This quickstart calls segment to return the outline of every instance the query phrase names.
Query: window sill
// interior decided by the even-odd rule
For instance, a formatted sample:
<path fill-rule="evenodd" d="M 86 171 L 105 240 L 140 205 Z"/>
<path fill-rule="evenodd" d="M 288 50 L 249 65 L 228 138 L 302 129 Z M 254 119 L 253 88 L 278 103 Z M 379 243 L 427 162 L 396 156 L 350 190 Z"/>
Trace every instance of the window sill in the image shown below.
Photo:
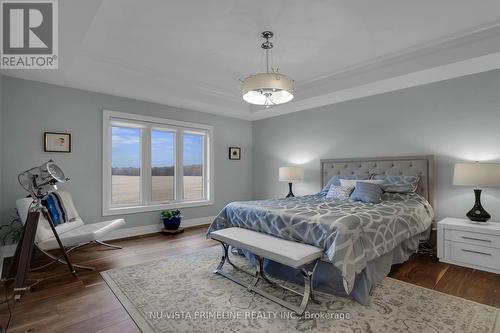
<path fill-rule="evenodd" d="M 103 208 L 102 216 L 107 216 L 138 213 L 144 212 L 159 211 L 171 209 L 175 209 L 195 207 L 208 206 L 214 204 L 213 200 L 201 200 L 199 201 L 181 202 L 161 204 L 145 205 L 118 207 Z"/>

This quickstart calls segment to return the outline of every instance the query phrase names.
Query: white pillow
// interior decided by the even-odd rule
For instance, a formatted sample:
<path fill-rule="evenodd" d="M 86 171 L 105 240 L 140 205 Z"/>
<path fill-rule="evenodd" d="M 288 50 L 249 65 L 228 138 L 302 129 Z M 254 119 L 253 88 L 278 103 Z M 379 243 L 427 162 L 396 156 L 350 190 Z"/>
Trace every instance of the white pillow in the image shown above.
<path fill-rule="evenodd" d="M 368 180 L 344 179 L 340 179 L 340 183 L 342 187 L 355 187 L 357 182 L 362 182 L 375 184 L 382 185 L 384 181 L 385 180 Z"/>

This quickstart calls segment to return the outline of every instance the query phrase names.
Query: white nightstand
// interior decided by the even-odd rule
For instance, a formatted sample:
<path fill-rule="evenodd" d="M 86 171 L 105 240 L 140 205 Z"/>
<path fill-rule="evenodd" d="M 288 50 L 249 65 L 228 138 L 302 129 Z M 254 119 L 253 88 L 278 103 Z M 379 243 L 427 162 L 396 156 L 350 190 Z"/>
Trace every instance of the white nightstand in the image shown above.
<path fill-rule="evenodd" d="M 450 218 L 446 218 L 437 223 L 438 232 L 437 233 L 437 254 L 440 261 L 453 264 L 496 273 L 500 274 L 500 223 L 490 222 L 487 224 L 476 224 L 464 219 Z"/>

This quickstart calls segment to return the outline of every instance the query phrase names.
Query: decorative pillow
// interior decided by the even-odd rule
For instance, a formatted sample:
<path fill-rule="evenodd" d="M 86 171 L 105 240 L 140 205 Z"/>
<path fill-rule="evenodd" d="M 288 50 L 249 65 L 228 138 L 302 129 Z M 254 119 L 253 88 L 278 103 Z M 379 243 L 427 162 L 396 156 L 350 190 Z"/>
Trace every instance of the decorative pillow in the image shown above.
<path fill-rule="evenodd" d="M 321 195 L 325 196 L 328 192 L 331 186 L 332 185 L 341 186 L 340 181 L 340 179 L 352 179 L 367 180 L 369 177 L 369 175 L 337 175 L 330 178 L 330 179 L 320 192 Z"/>
<path fill-rule="evenodd" d="M 375 184 L 382 185 L 382 184 L 384 180 L 358 180 L 344 179 L 340 179 L 340 182 L 341 186 L 347 186 L 356 187 L 358 183 L 362 182 Z"/>
<path fill-rule="evenodd" d="M 334 199 L 334 198 L 343 200 L 347 200 L 354 189 L 354 187 L 348 187 L 332 185 L 329 190 L 326 196 L 326 198 L 330 199 Z"/>
<path fill-rule="evenodd" d="M 42 205 L 45 206 L 55 226 L 64 223 L 68 222 L 67 214 L 61 198 L 58 193 L 54 192 L 48 194 L 46 198 L 42 200 Z"/>
<path fill-rule="evenodd" d="M 416 192 L 419 183 L 420 177 L 416 176 L 396 176 L 388 175 L 383 178 L 382 189 L 387 192 L 398 193 L 412 193 Z"/>
<path fill-rule="evenodd" d="M 359 181 L 361 182 L 357 182 L 356 186 L 353 192 L 350 197 L 351 200 L 364 202 L 367 203 L 380 203 L 383 191 L 380 185 L 375 183 L 363 182 Z"/>

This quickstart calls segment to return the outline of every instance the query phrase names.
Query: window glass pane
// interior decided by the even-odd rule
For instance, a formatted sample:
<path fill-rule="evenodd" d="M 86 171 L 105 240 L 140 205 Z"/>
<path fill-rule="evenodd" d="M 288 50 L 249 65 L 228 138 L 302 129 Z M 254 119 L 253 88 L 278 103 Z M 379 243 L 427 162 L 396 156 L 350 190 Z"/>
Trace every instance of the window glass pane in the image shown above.
<path fill-rule="evenodd" d="M 152 201 L 161 201 L 174 200 L 175 196 L 174 177 L 174 164 L 175 166 L 174 151 L 175 133 L 171 132 L 156 130 L 151 130 L 151 147 L 152 151 L 151 155 L 152 175 Z"/>
<path fill-rule="evenodd" d="M 111 192 L 112 196 L 111 200 L 113 204 L 135 204 L 141 202 L 140 178 L 141 170 L 141 129 L 136 128 L 118 127 L 112 126 L 112 188 Z"/>
<path fill-rule="evenodd" d="M 204 152 L 204 136 L 197 134 L 183 134 L 183 187 L 184 199 L 203 199 L 203 174 Z"/>

